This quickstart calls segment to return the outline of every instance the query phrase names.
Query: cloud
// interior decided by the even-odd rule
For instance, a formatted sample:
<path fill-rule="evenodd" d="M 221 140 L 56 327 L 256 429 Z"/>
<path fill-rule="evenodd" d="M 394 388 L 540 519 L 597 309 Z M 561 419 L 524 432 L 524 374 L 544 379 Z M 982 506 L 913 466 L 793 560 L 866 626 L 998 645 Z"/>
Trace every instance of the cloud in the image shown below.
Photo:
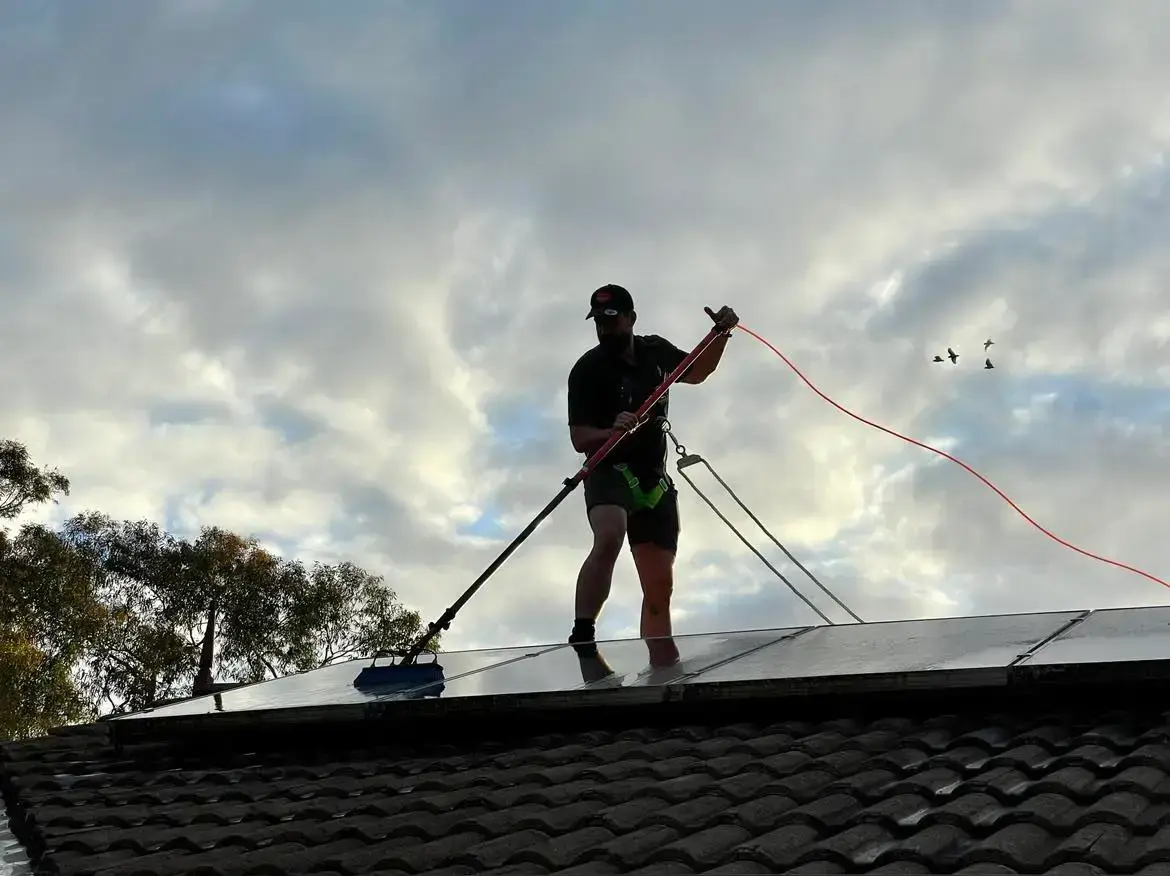
<path fill-rule="evenodd" d="M 1167 23 L 1158 3 L 1128 2 L 1123 13 L 1091 3 L 798 3 L 562 5 L 513 1 L 494 4 L 353 2 L 335 10 L 289 1 L 278 18 L 258 3 L 126 4 L 101 11 L 45 2 L 15 25 L 0 56 L 1 161 L 0 364 L 7 381 L 0 429 L 73 478 L 74 493 L 53 517 L 91 506 L 188 530 L 207 523 L 239 528 L 302 558 L 350 558 L 384 574 L 407 603 L 437 617 L 545 505 L 579 464 L 564 430 L 566 372 L 590 343 L 587 293 L 605 281 L 627 284 L 639 303 L 640 327 L 688 348 L 707 330 L 701 306 L 729 303 L 825 393 L 860 415 L 951 451 L 983 472 L 1044 527 L 1087 550 L 1168 576 L 1153 521 L 1164 517 L 1170 318 L 1166 255 Z M 963 469 L 849 418 L 823 401 L 766 348 L 740 333 L 712 381 L 672 392 L 672 424 L 801 561 L 866 620 L 1163 602 L 1160 585 L 1056 545 Z M 566 499 L 462 612 L 446 638 L 454 648 L 562 641 L 571 623 L 573 584 L 590 539 L 579 490 Z M 806 624 L 817 619 L 684 485 L 676 596 L 681 631 Z M 832 608 L 702 470 L 687 471 L 774 564 L 827 612 Z M 636 632 L 640 592 L 626 555 L 600 628 L 607 635 Z M 958 366 L 929 361 L 949 344 L 961 353 Z M 995 370 L 981 369 L 987 336 Z"/>

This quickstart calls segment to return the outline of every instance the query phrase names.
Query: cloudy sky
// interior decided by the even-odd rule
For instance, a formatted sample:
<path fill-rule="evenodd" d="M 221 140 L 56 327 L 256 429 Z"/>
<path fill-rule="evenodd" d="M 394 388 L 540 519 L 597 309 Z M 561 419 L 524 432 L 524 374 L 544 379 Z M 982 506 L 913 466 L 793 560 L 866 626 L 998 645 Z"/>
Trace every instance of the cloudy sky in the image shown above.
<path fill-rule="evenodd" d="M 52 516 L 88 509 L 158 520 L 182 534 L 213 523 L 256 535 L 288 556 L 354 560 L 384 575 L 406 603 L 436 617 L 555 493 L 580 462 L 566 439 L 565 376 L 593 339 L 584 315 L 590 290 L 608 281 L 628 285 L 639 304 L 639 327 L 690 349 L 710 326 L 702 307 L 730 304 L 828 394 L 859 414 L 951 451 L 983 472 L 1038 522 L 1084 548 L 1170 578 L 1162 522 L 1170 517 L 1170 252 L 1165 150 L 1170 142 L 1170 21 L 1161 2 L 679 2 L 258 2 L 82 3 L 0 0 L 0 370 L 5 375 L 0 430 L 73 478 L 73 494 Z M 741 332 L 709 383 L 673 392 L 673 428 L 690 449 L 702 453 L 791 551 L 866 620 L 1170 603 L 1163 586 L 1080 556 L 1048 540 L 963 469 L 849 419 L 819 399 L 768 349 Z M 590 540 L 580 490 L 567 500 L 458 616 L 448 648 L 563 641 L 571 626 L 574 577 Z M 675 596 L 679 633 L 818 622 L 682 483 L 683 534 Z M 629 555 L 623 554 L 600 634 L 636 636 L 639 592 Z M 696 481 L 775 563 L 784 558 L 702 471 Z M 949 344 L 961 354 L 957 365 L 931 363 Z M 996 369 L 982 369 L 986 337 Z"/>

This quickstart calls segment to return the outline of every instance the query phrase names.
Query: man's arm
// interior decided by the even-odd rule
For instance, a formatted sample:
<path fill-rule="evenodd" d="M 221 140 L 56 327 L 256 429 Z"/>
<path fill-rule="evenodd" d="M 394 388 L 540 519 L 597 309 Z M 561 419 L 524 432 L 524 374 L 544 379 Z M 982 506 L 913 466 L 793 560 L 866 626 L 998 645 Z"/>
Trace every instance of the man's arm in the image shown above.
<path fill-rule="evenodd" d="M 570 372 L 568 380 L 568 420 L 570 439 L 574 450 L 590 456 L 602 447 L 612 434 L 613 429 L 596 426 L 600 420 L 595 393 L 590 385 L 584 368 L 579 361 Z"/>
<path fill-rule="evenodd" d="M 692 363 L 690 367 L 680 377 L 679 382 L 690 384 L 699 384 L 705 381 L 717 368 L 720 362 L 730 335 L 725 333 L 715 338 Z"/>
<path fill-rule="evenodd" d="M 716 338 L 691 364 L 680 376 L 677 383 L 698 384 L 706 380 L 716 369 L 722 357 L 729 335 L 723 334 Z M 664 338 L 657 338 L 663 367 L 669 373 L 679 366 L 688 354 L 680 349 Z"/>
<path fill-rule="evenodd" d="M 613 433 L 613 429 L 602 429 L 589 426 L 579 425 L 570 427 L 570 439 L 575 450 L 588 456 L 592 456 L 607 442 Z"/>

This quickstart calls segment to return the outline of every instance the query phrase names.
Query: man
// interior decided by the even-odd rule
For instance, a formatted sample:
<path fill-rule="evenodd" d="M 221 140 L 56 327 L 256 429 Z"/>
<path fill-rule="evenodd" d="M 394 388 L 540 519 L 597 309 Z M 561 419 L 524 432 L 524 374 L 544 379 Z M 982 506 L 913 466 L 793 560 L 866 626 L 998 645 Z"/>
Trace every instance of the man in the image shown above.
<path fill-rule="evenodd" d="M 569 640 L 582 659 L 599 660 L 595 643 L 595 621 L 610 593 L 613 571 L 624 540 L 628 541 L 643 592 L 640 635 L 646 640 L 652 668 L 666 667 L 678 662 L 679 654 L 673 639 L 670 612 L 674 565 L 680 527 L 676 490 L 668 474 L 666 438 L 656 419 L 668 416 L 668 392 L 653 406 L 644 425 L 620 441 L 584 482 L 585 505 L 593 536 L 593 546 L 581 568 L 576 586 L 575 625 Z M 629 290 L 611 283 L 592 292 L 587 319 L 594 319 L 598 344 L 580 357 L 570 371 L 568 382 L 568 422 L 573 448 L 588 457 L 597 451 L 616 430 L 626 430 L 635 425 L 635 412 L 688 354 L 658 335 L 634 335 L 637 316 Z M 715 314 L 716 325 L 724 330 L 680 376 L 679 383 L 700 384 L 717 368 L 729 336 L 739 319 L 731 308 L 725 306 Z"/>

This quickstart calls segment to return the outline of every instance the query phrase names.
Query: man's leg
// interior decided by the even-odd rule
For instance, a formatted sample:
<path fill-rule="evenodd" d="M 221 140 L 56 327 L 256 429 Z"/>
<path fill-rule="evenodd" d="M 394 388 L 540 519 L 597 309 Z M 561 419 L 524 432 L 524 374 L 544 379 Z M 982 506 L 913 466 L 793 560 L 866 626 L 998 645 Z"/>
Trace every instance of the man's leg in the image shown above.
<path fill-rule="evenodd" d="M 627 526 L 627 512 L 625 504 L 625 483 L 614 482 L 614 474 L 602 468 L 585 480 L 585 494 L 588 518 L 593 536 L 593 544 L 579 571 L 576 588 L 574 628 L 570 639 L 580 656 L 592 656 L 596 654 L 596 645 L 580 645 L 575 643 L 592 643 L 595 638 L 595 623 L 610 593 L 614 568 L 626 536 Z"/>
<path fill-rule="evenodd" d="M 631 550 L 643 591 L 640 635 L 646 640 L 652 667 L 671 666 L 679 660 L 679 652 L 672 638 L 671 599 L 673 592 L 673 571 L 680 529 L 676 494 L 672 489 L 655 508 L 641 511 L 630 517 L 629 526 Z"/>
<path fill-rule="evenodd" d="M 575 603 L 576 617 L 595 620 L 599 614 L 610 593 L 613 571 L 625 540 L 627 513 L 623 507 L 616 505 L 598 505 L 589 510 L 589 520 L 593 533 L 593 543 L 590 551 L 582 565 L 578 576 Z"/>

